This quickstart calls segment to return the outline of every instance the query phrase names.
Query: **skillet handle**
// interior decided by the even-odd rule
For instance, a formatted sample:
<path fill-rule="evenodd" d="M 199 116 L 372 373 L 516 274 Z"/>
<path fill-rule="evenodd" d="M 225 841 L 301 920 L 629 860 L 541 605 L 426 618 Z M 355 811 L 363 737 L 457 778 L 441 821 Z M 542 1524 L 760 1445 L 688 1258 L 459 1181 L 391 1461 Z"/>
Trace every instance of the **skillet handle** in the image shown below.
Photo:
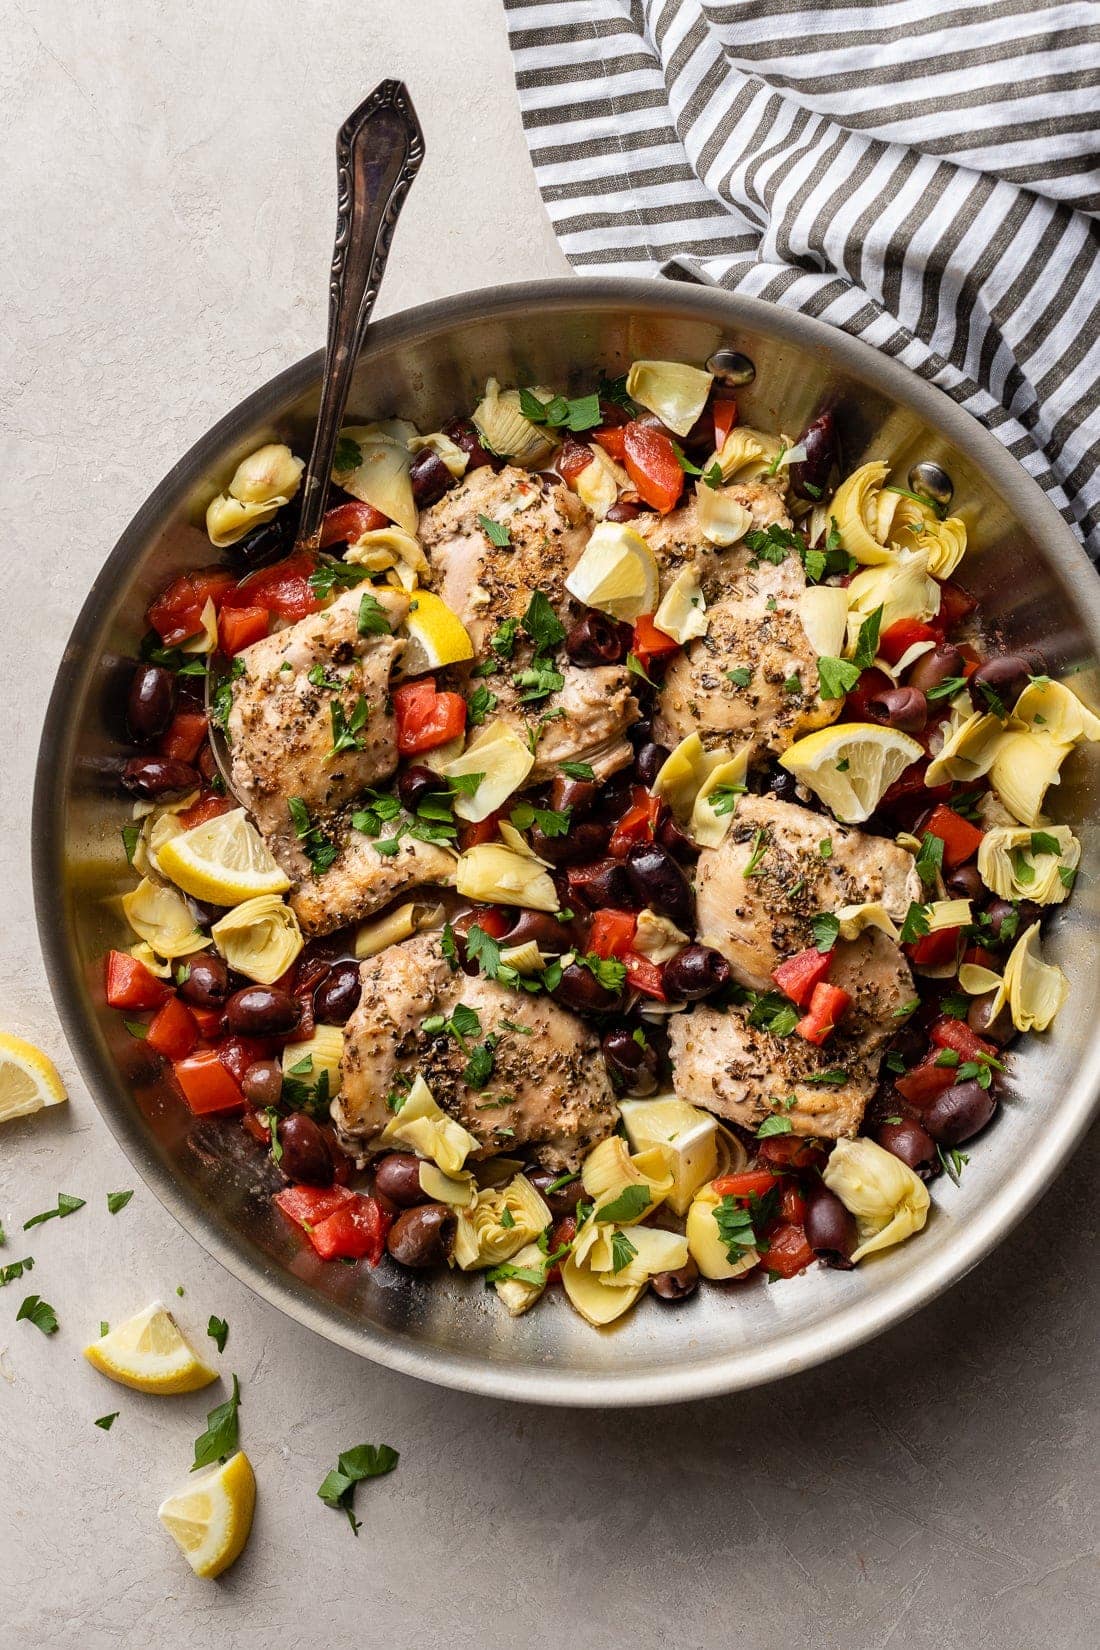
<path fill-rule="evenodd" d="M 351 381 L 384 271 L 397 218 L 426 151 L 423 135 L 406 86 L 402 81 L 383 80 L 343 124 L 337 136 L 338 215 L 330 284 L 329 322 L 319 407 L 312 448 L 302 484 L 302 506 L 296 548 L 317 550 L 337 437 L 344 415 Z"/>

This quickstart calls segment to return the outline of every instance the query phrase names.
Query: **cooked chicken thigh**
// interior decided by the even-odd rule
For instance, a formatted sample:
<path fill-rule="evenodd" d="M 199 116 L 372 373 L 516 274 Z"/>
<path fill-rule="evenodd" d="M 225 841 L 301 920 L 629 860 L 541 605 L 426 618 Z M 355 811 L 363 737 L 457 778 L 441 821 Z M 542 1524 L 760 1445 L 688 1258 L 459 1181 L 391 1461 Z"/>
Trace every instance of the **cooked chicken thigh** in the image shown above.
<path fill-rule="evenodd" d="M 881 903 L 899 926 L 912 900 L 923 898 L 912 854 L 889 840 L 838 824 L 828 816 L 768 796 L 742 796 L 730 831 L 720 848 L 702 851 L 696 872 L 696 910 L 699 939 L 724 953 L 739 984 L 758 990 L 768 990 L 775 965 L 815 943 L 811 922 L 813 915 L 860 903 Z"/>
<path fill-rule="evenodd" d="M 367 1148 L 391 1118 L 385 1096 L 422 1074 L 439 1106 L 456 1118 L 482 1143 L 485 1156 L 514 1147 L 531 1146 L 540 1162 L 556 1170 L 574 1169 L 590 1147 L 614 1131 L 618 1110 L 600 1051 L 597 1032 L 546 997 L 520 997 L 492 981 L 452 972 L 442 955 L 439 934 L 423 934 L 385 951 L 361 965 L 362 998 L 346 1027 L 341 1091 L 333 1106 L 333 1119 L 352 1148 Z M 469 1049 L 492 1045 L 492 1072 L 483 1088 L 472 1088 L 464 1078 L 470 1055 L 451 1032 L 424 1033 L 423 1022 L 432 1016 L 450 1017 L 460 1002 L 477 1013 L 481 1030 L 463 1039 Z"/>
<path fill-rule="evenodd" d="M 536 762 L 525 784 L 531 788 L 552 780 L 563 762 L 585 762 L 593 768 L 596 778 L 602 781 L 630 763 L 634 754 L 625 732 L 639 716 L 639 707 L 631 691 L 629 673 L 621 666 L 583 668 L 569 663 L 561 656 L 554 663 L 565 681 L 562 687 L 534 704 L 522 703 L 523 686 L 515 684 L 512 672 L 491 677 L 486 684 L 498 700 L 491 714 L 493 720 L 503 719 L 525 740 L 535 739 Z"/>
<path fill-rule="evenodd" d="M 301 880 L 288 899 L 306 935 L 321 936 L 378 912 L 399 895 L 426 885 L 444 887 L 453 884 L 456 855 L 444 846 L 402 835 L 397 852 L 383 856 L 374 846 L 374 840 L 351 828 L 345 820 L 334 826 L 330 834 L 340 849 L 331 867 L 315 875 L 304 856 L 296 873 Z"/>
<path fill-rule="evenodd" d="M 831 1138 L 856 1135 L 865 1108 L 877 1085 L 881 1051 L 905 1019 L 905 1006 L 915 1004 L 915 989 L 905 960 L 895 944 L 878 930 L 868 930 L 856 940 L 837 944 L 829 980 L 848 992 L 854 1001 L 822 1048 L 793 1033 L 782 1037 L 750 1024 L 750 1010 L 738 1007 L 723 1013 L 704 1006 L 670 1018 L 669 1030 L 674 1086 L 678 1096 L 752 1130 L 773 1114 L 789 1120 L 793 1133 Z M 810 1080 L 841 1071 L 846 1075 L 841 1083 Z"/>

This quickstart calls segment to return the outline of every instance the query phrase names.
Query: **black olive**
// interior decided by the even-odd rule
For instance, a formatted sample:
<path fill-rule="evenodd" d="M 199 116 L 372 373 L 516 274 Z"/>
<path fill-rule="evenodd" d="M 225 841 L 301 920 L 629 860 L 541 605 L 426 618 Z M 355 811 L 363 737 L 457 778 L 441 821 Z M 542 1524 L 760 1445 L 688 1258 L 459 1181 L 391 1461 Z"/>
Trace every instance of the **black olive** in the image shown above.
<path fill-rule="evenodd" d="M 599 783 L 593 780 L 577 779 L 558 772 L 552 780 L 550 794 L 550 807 L 556 811 L 570 810 L 573 820 L 580 819 L 590 810 L 599 790 Z"/>
<path fill-rule="evenodd" d="M 260 985 L 250 985 L 234 993 L 227 1001 L 225 1012 L 226 1023 L 230 1031 L 238 1035 L 265 1036 L 285 1035 L 295 1030 L 301 1020 L 302 1006 L 297 999 L 279 988 Z"/>
<path fill-rule="evenodd" d="M 682 1301 L 690 1297 L 698 1287 L 700 1275 L 696 1262 L 690 1257 L 684 1266 L 675 1270 L 658 1273 L 652 1277 L 650 1286 L 654 1294 L 663 1301 L 673 1303 Z"/>
<path fill-rule="evenodd" d="M 574 962 L 563 970 L 559 983 L 550 991 L 554 999 L 565 1006 L 578 1011 L 593 1013 L 605 1013 L 619 1006 L 621 993 L 602 986 L 588 968 Z"/>
<path fill-rule="evenodd" d="M 838 1197 L 822 1183 L 815 1183 L 807 1192 L 805 1202 L 804 1228 L 807 1240 L 813 1250 L 830 1264 L 841 1269 L 851 1269 L 851 1255 L 857 1246 L 858 1239 L 855 1219 Z"/>
<path fill-rule="evenodd" d="M 177 695 L 176 677 L 173 672 L 157 665 L 143 664 L 137 667 L 129 691 L 127 710 L 127 724 L 132 737 L 139 742 L 149 741 L 160 736 L 169 725 L 175 710 Z"/>
<path fill-rule="evenodd" d="M 595 610 L 589 610 L 568 631 L 564 644 L 569 659 L 577 665 L 590 667 L 619 664 L 626 660 L 632 641 L 632 629 Z"/>
<path fill-rule="evenodd" d="M 917 1122 L 908 1118 L 902 1118 L 901 1122 L 880 1124 L 874 1136 L 879 1145 L 917 1172 L 930 1170 L 936 1165 L 937 1157 L 935 1142 L 924 1128 Z"/>
<path fill-rule="evenodd" d="M 715 949 L 699 944 L 690 944 L 669 960 L 664 966 L 664 984 L 668 995 L 672 1000 L 695 1001 L 714 994 L 728 985 L 731 977 L 730 965 L 724 956 Z"/>
<path fill-rule="evenodd" d="M 817 502 L 829 488 L 839 465 L 839 450 L 834 418 L 831 411 L 826 411 L 807 426 L 797 442 L 805 449 L 806 459 L 789 465 L 788 474 L 792 490 L 797 497 Z"/>
<path fill-rule="evenodd" d="M 144 799 L 161 801 L 178 800 L 199 787 L 199 775 L 195 768 L 190 765 L 174 759 L 150 755 L 145 757 L 136 757 L 126 761 L 121 774 L 121 782 L 124 788 Z"/>
<path fill-rule="evenodd" d="M 652 787 L 660 770 L 670 755 L 668 748 L 658 743 L 649 743 L 644 745 L 637 751 L 634 762 L 634 772 L 638 782 L 648 789 Z"/>
<path fill-rule="evenodd" d="M 374 1189 L 400 1208 L 412 1208 L 429 1200 L 420 1183 L 420 1159 L 410 1152 L 394 1152 L 378 1158 L 373 1167 Z"/>
<path fill-rule="evenodd" d="M 356 961 L 347 960 L 336 963 L 315 990 L 313 999 L 316 1020 L 321 1023 L 343 1026 L 358 1007 L 362 989 L 359 965 Z"/>
<path fill-rule="evenodd" d="M 608 827 L 593 820 L 574 823 L 564 835 L 551 836 L 546 834 L 536 821 L 529 830 L 530 845 L 537 855 L 554 865 L 568 865 L 587 861 L 606 853 L 610 833 Z"/>
<path fill-rule="evenodd" d="M 1029 678 L 1034 672 L 1029 659 L 1021 653 L 996 657 L 981 665 L 968 679 L 967 686 L 972 704 L 976 710 L 1005 717 L 1010 713 L 1017 699 L 1027 686 Z"/>
<path fill-rule="evenodd" d="M 638 843 L 630 849 L 625 862 L 628 875 L 636 894 L 654 911 L 669 917 L 682 928 L 691 925 L 694 908 L 694 899 L 689 883 L 680 867 L 670 854 L 656 843 Z"/>
<path fill-rule="evenodd" d="M 946 681 L 962 678 L 965 662 L 959 649 L 949 643 L 919 657 L 908 671 L 908 685 L 918 689 L 926 694 Z"/>
<path fill-rule="evenodd" d="M 182 976 L 177 992 L 187 1002 L 195 1006 L 207 1008 L 220 1008 L 224 1003 L 228 994 L 229 980 L 228 967 L 222 958 L 211 953 L 197 955 L 180 965 Z"/>
<path fill-rule="evenodd" d="M 630 1030 L 624 1027 L 616 1027 L 604 1035 L 601 1045 L 603 1056 L 614 1085 L 620 1091 L 635 1097 L 644 1098 L 656 1092 L 658 1085 L 658 1059 L 656 1051 L 650 1043 L 638 1040 Z"/>
<path fill-rule="evenodd" d="M 467 473 L 479 467 L 488 466 L 494 469 L 500 469 L 505 461 L 489 452 L 482 444 L 477 428 L 470 419 L 455 418 L 444 424 L 442 433 L 449 437 L 468 457 Z"/>
<path fill-rule="evenodd" d="M 455 1211 L 443 1203 L 428 1203 L 403 1211 L 393 1223 L 387 1236 L 387 1250 L 393 1259 L 407 1268 L 424 1269 L 444 1265 L 452 1254 L 457 1227 Z"/>
<path fill-rule="evenodd" d="M 928 1132 L 937 1142 L 950 1146 L 956 1146 L 969 1139 L 987 1125 L 996 1110 L 996 1101 L 990 1089 L 985 1089 L 975 1080 L 953 1085 L 936 1097 L 923 1113 L 923 1120 Z"/>
<path fill-rule="evenodd" d="M 273 519 L 258 526 L 224 551 L 226 558 L 238 571 L 249 572 L 265 567 L 286 556 L 292 551 L 298 527 L 299 511 L 296 507 L 280 509 Z"/>
<path fill-rule="evenodd" d="M 332 1150 L 324 1133 L 315 1121 L 304 1113 L 296 1112 L 277 1123 L 278 1140 L 282 1147 L 282 1157 L 279 1165 L 284 1175 L 293 1182 L 319 1186 L 328 1186 L 332 1184 L 334 1173 Z"/>
<path fill-rule="evenodd" d="M 927 701 L 923 692 L 911 685 L 883 690 L 868 699 L 866 708 L 869 716 L 872 720 L 908 734 L 920 733 L 926 727 L 928 711 Z"/>
<path fill-rule="evenodd" d="M 453 485 L 454 479 L 443 460 L 429 448 L 424 448 L 414 457 L 409 472 L 409 480 L 417 509 L 426 509 L 438 501 Z"/>

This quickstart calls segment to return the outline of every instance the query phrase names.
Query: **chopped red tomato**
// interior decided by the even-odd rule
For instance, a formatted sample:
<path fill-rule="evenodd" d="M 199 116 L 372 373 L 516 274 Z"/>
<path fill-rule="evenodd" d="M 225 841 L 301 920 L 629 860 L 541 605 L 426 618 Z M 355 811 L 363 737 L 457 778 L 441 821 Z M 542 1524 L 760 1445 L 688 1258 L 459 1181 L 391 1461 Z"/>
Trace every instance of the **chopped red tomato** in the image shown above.
<path fill-rule="evenodd" d="M 616 824 L 609 843 L 609 853 L 616 858 L 623 858 L 635 844 L 652 840 L 660 809 L 660 800 L 654 797 L 642 786 L 633 786 L 632 803 Z"/>
<path fill-rule="evenodd" d="M 596 911 L 591 921 L 588 936 L 588 949 L 599 957 L 606 959 L 623 957 L 632 947 L 637 927 L 636 917 L 630 912 L 608 909 Z"/>
<path fill-rule="evenodd" d="M 712 402 L 711 410 L 714 428 L 714 444 L 716 453 L 720 452 L 732 428 L 736 425 L 738 417 L 737 402 L 733 398 L 716 396 Z"/>
<path fill-rule="evenodd" d="M 656 627 L 651 616 L 643 615 L 635 622 L 632 643 L 632 651 L 647 673 L 652 662 L 670 655 L 678 651 L 682 644 Z"/>
<path fill-rule="evenodd" d="M 939 583 L 940 597 L 940 606 L 936 618 L 936 628 L 943 634 L 949 633 L 964 619 L 974 612 L 978 604 L 976 598 L 952 580 L 946 580 Z"/>
<path fill-rule="evenodd" d="M 776 1273 L 783 1278 L 790 1278 L 805 1270 L 817 1258 L 809 1245 L 802 1224 L 786 1221 L 771 1225 L 767 1233 L 767 1249 L 762 1258 L 763 1265 L 770 1273 Z"/>
<path fill-rule="evenodd" d="M 266 1039 L 247 1037 L 231 1037 L 221 1044 L 217 1051 L 218 1057 L 239 1086 L 242 1082 L 246 1071 L 256 1061 L 269 1058 L 272 1052 L 272 1043 Z"/>
<path fill-rule="evenodd" d="M 214 1007 L 190 1006 L 189 1010 L 198 1028 L 201 1037 L 206 1041 L 212 1041 L 220 1035 L 222 1030 L 223 1010 Z"/>
<path fill-rule="evenodd" d="M 462 734 L 466 723 L 466 701 L 459 693 L 437 690 L 434 678 L 425 678 L 399 686 L 392 694 L 396 719 L 398 751 L 403 755 L 413 755 L 435 748 Z"/>
<path fill-rule="evenodd" d="M 880 634 L 877 653 L 891 665 L 895 665 L 915 643 L 929 641 L 936 645 L 940 640 L 940 633 L 928 625 L 914 619 L 908 618 L 897 620 Z"/>
<path fill-rule="evenodd" d="M 756 1147 L 756 1156 L 768 1163 L 784 1168 L 800 1169 L 817 1166 L 820 1161 L 821 1146 L 816 1140 L 790 1135 L 771 1137 L 759 1142 Z"/>
<path fill-rule="evenodd" d="M 321 603 L 310 585 L 310 576 L 315 570 L 315 560 L 306 553 L 293 555 L 272 566 L 253 573 L 225 595 L 222 602 L 223 609 L 265 608 L 274 617 L 295 622 L 320 609 Z"/>
<path fill-rule="evenodd" d="M 978 1036 L 965 1021 L 946 1017 L 936 1020 L 930 1030 L 930 1040 L 933 1046 L 940 1049 L 949 1049 L 957 1053 L 962 1061 L 975 1061 L 996 1058 L 997 1054 L 996 1046 Z"/>
<path fill-rule="evenodd" d="M 224 609 L 219 618 L 219 644 L 222 652 L 232 657 L 256 641 L 267 636 L 270 625 L 270 613 L 267 608 L 258 605 L 245 607 Z"/>
<path fill-rule="evenodd" d="M 562 478 L 571 487 L 578 476 L 592 464 L 594 458 L 591 449 L 587 444 L 567 436 L 557 458 L 557 469 Z"/>
<path fill-rule="evenodd" d="M 631 987 L 645 995 L 660 1001 L 667 1001 L 663 983 L 663 970 L 659 965 L 635 952 L 626 952 L 621 959 L 625 964 L 627 982 Z"/>
<path fill-rule="evenodd" d="M 499 940 L 503 938 L 513 924 L 513 919 L 498 908 L 490 905 L 475 906 L 470 912 L 459 915 L 455 920 L 453 926 L 456 933 L 461 934 L 467 933 L 471 927 L 476 925 L 492 938 Z"/>
<path fill-rule="evenodd" d="M 366 532 L 379 530 L 389 525 L 389 519 L 368 503 L 352 500 L 338 505 L 325 511 L 322 520 L 320 546 L 323 550 L 335 544 L 354 543 Z"/>
<path fill-rule="evenodd" d="M 166 646 L 175 647 L 202 631 L 202 615 L 208 600 L 212 599 L 217 609 L 235 582 L 232 574 L 220 568 L 212 567 L 186 573 L 174 580 L 149 608 L 147 618 L 150 627 L 158 633 Z"/>
<path fill-rule="evenodd" d="M 653 508 L 663 513 L 670 511 L 677 503 L 683 490 L 684 475 L 670 437 L 660 430 L 636 421 L 624 426 L 624 463 L 632 482 L 641 498 Z"/>
<path fill-rule="evenodd" d="M 169 726 L 159 741 L 159 753 L 164 757 L 186 763 L 193 764 L 207 736 L 208 726 L 207 718 L 204 712 L 190 711 L 180 711 L 175 714 Z"/>
<path fill-rule="evenodd" d="M 984 832 L 947 806 L 941 804 L 936 806 L 924 825 L 923 830 L 939 838 L 944 844 L 943 863 L 946 868 L 953 869 L 971 858 L 977 853 L 983 839 Z"/>
<path fill-rule="evenodd" d="M 850 1005 L 852 999 L 848 992 L 823 980 L 814 987 L 806 1015 L 797 1023 L 795 1030 L 806 1040 L 819 1046 L 826 1041 Z"/>
<path fill-rule="evenodd" d="M 778 988 L 800 1008 L 807 1008 L 816 986 L 826 978 L 832 961 L 832 952 L 823 953 L 814 948 L 809 948 L 779 964 L 772 973 L 772 978 Z"/>
<path fill-rule="evenodd" d="M 156 1014 L 150 1024 L 146 1039 L 148 1045 L 169 1060 L 182 1060 L 192 1052 L 198 1040 L 198 1027 L 187 1006 L 177 996 L 171 996 Z"/>
<path fill-rule="evenodd" d="M 169 988 L 142 963 L 125 952 L 110 950 L 106 960 L 106 1001 L 112 1008 L 134 1011 L 158 1009 L 169 995 Z"/>
<path fill-rule="evenodd" d="M 308 1232 L 309 1240 L 322 1260 L 366 1258 L 372 1267 L 377 1266 L 385 1250 L 386 1235 L 393 1219 L 372 1196 L 352 1193 L 349 1199 L 326 1218 L 313 1225 Z"/>
<path fill-rule="evenodd" d="M 731 1196 L 735 1198 L 746 1198 L 753 1196 L 761 1198 L 778 1185 L 782 1177 L 776 1172 L 765 1170 L 746 1170 L 718 1177 L 712 1183 L 713 1189 L 718 1197 Z"/>
<path fill-rule="evenodd" d="M 218 816 L 232 810 L 233 804 L 223 795 L 208 793 L 176 816 L 182 829 L 189 830 Z"/>
<path fill-rule="evenodd" d="M 201 1050 L 173 1062 L 173 1071 L 177 1081 L 192 1112 L 198 1115 L 244 1109 L 244 1099 L 238 1084 L 215 1050 Z"/>
<path fill-rule="evenodd" d="M 791 1181 L 783 1186 L 780 1197 L 779 1213 L 782 1220 L 801 1225 L 804 1219 L 806 1206 L 804 1196 L 796 1183 Z"/>
<path fill-rule="evenodd" d="M 321 1188 L 308 1185 L 292 1185 L 275 1195 L 273 1200 L 282 1213 L 289 1219 L 305 1229 L 320 1224 L 353 1200 L 355 1194 L 340 1186 Z"/>
<path fill-rule="evenodd" d="M 888 787 L 879 804 L 879 808 L 887 811 L 913 809 L 924 809 L 930 800 L 946 800 L 952 793 L 951 784 L 929 787 L 925 783 L 925 774 L 928 764 L 927 760 L 922 758 L 913 763 Z"/>
<path fill-rule="evenodd" d="M 936 1065 L 934 1059 L 926 1059 L 922 1063 L 894 1079 L 894 1087 L 910 1104 L 919 1109 L 928 1105 L 955 1082 L 955 1068 Z"/>
<path fill-rule="evenodd" d="M 932 932 L 915 941 L 904 944 L 903 949 L 914 964 L 920 966 L 933 967 L 952 962 L 956 959 L 959 940 L 962 933 L 961 927 L 953 927 Z"/>
<path fill-rule="evenodd" d="M 592 437 L 608 455 L 621 464 L 625 457 L 625 426 L 599 428 L 592 432 Z"/>

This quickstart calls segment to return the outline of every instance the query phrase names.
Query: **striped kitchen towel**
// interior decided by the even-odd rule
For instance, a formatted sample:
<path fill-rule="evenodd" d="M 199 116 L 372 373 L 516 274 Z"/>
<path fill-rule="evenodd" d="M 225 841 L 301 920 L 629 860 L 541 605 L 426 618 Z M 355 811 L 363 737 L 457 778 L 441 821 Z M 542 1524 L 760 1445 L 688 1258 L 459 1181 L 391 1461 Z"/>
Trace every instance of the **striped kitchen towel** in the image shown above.
<path fill-rule="evenodd" d="M 1100 119 L 1100 12 L 1095 4 L 1005 0 L 884 0 L 862 5 L 823 0 L 504 0 L 524 125 L 540 188 L 565 253 L 576 267 L 607 275 L 657 275 L 705 281 L 803 310 L 860 336 L 941 387 L 991 429 L 1041 485 L 1100 561 Z"/>

